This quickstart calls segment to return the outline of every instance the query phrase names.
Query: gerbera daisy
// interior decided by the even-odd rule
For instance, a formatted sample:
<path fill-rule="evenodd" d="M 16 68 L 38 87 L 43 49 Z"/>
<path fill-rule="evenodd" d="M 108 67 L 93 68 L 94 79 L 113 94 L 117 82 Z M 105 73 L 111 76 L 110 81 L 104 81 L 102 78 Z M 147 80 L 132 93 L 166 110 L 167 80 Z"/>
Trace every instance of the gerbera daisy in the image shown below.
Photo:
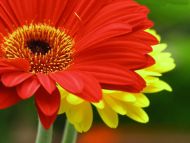
<path fill-rule="evenodd" d="M 65 113 L 68 119 L 75 127 L 78 132 L 83 132 L 88 131 L 91 126 L 93 118 L 92 105 L 96 108 L 99 114 L 102 119 L 108 126 L 115 129 L 118 125 L 119 120 L 118 115 L 125 115 L 138 122 L 143 123 L 147 123 L 149 120 L 147 113 L 141 108 L 148 107 L 150 103 L 148 99 L 144 93 L 153 93 L 158 92 L 163 90 L 172 91 L 172 89 L 167 83 L 163 81 L 158 78 L 163 73 L 167 72 L 175 68 L 174 60 L 171 56 L 171 53 L 167 52 L 162 52 L 167 48 L 167 44 L 160 43 L 160 44 L 153 46 L 153 51 L 149 54 L 156 60 L 154 65 L 144 69 L 138 70 L 136 72 L 143 77 L 146 82 L 146 86 L 142 92 L 136 93 L 126 92 L 114 90 L 103 90 L 103 95 L 102 100 L 98 103 L 94 103 L 86 101 L 74 95 L 69 93 L 64 90 L 59 85 L 59 89 L 62 97 L 60 109 L 59 114 Z M 160 42 L 160 38 L 154 30 L 146 30 L 150 33 L 157 37 Z"/>
<path fill-rule="evenodd" d="M 33 96 L 35 101 L 38 113 L 41 121 L 45 128 L 49 128 L 55 119 L 60 106 L 60 94 L 56 85 L 58 85 L 66 91 L 88 102 L 84 104 L 80 108 L 91 106 L 87 103 L 92 102 L 101 107 L 102 93 L 102 89 L 108 89 L 125 91 L 130 92 L 140 92 L 145 86 L 144 80 L 134 71 L 151 65 L 155 62 L 148 53 L 152 51 L 152 45 L 157 44 L 157 40 L 150 34 L 144 31 L 152 26 L 152 22 L 147 19 L 147 15 L 149 11 L 146 7 L 140 5 L 132 0 L 80 0 L 64 0 L 0 0 L 0 40 L 1 44 L 0 53 L 0 109 L 3 109 L 12 106 L 21 100 L 25 100 Z M 91 112 L 90 108 L 87 112 Z"/>

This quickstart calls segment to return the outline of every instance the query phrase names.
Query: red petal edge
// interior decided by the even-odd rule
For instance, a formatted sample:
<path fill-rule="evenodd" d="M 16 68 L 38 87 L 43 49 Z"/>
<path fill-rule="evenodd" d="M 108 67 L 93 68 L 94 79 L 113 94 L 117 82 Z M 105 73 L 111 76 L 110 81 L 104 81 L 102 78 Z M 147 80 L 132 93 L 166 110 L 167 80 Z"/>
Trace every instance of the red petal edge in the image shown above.
<path fill-rule="evenodd" d="M 48 75 L 41 73 L 37 73 L 37 77 L 42 86 L 44 87 L 49 94 L 52 94 L 53 92 L 56 88 L 56 84 Z"/>
<path fill-rule="evenodd" d="M 37 91 L 40 86 L 40 83 L 39 82 L 36 78 L 32 77 L 34 78 L 30 78 L 25 81 L 19 85 L 17 87 L 17 92 L 20 97 L 20 98 L 24 99 L 28 99 L 29 98 Z"/>
<path fill-rule="evenodd" d="M 21 100 L 17 95 L 16 90 L 15 88 L 8 88 L 1 84 L 0 85 L 0 109 L 4 109 L 16 104 L 18 102 Z"/>
<path fill-rule="evenodd" d="M 1 79 L 2 83 L 6 86 L 8 87 L 12 87 L 17 85 L 21 83 L 32 76 L 33 75 L 32 73 L 20 72 L 10 72 L 2 74 Z"/>
<path fill-rule="evenodd" d="M 84 87 L 84 85 L 83 81 L 79 75 L 78 76 L 77 72 L 69 71 L 66 71 L 62 72 L 58 72 L 51 74 L 50 75 L 50 76 L 54 81 L 58 83 L 66 90 L 74 94 L 79 93 L 81 93 Z"/>
<path fill-rule="evenodd" d="M 37 106 L 43 114 L 47 116 L 51 116 L 58 112 L 60 105 L 60 94 L 57 88 L 52 94 L 50 94 L 42 87 L 40 87 L 35 94 L 35 102 Z"/>
<path fill-rule="evenodd" d="M 52 116 L 48 116 L 44 114 L 43 115 L 43 111 L 42 113 L 41 111 L 37 106 L 37 110 L 38 112 L 39 118 L 42 124 L 45 129 L 49 129 L 55 120 L 57 115 L 57 113 L 53 114 Z"/>

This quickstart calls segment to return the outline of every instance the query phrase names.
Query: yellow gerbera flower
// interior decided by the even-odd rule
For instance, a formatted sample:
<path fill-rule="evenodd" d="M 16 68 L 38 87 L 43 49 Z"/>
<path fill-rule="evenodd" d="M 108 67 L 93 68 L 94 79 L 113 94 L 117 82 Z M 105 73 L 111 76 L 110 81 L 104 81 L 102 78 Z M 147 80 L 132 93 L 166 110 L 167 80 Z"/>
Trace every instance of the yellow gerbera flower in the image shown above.
<path fill-rule="evenodd" d="M 61 94 L 61 105 L 60 109 L 59 114 L 65 113 L 68 119 L 75 127 L 78 132 L 84 132 L 88 131 L 91 126 L 93 119 L 93 115 L 92 104 L 96 108 L 100 116 L 106 125 L 112 128 L 117 128 L 119 120 L 118 115 L 124 115 L 136 121 L 143 123 L 147 123 L 149 120 L 147 113 L 143 109 L 144 107 L 148 107 L 150 103 L 148 99 L 144 93 L 151 93 L 158 92 L 163 90 L 172 91 L 172 88 L 165 82 L 159 79 L 162 74 L 171 70 L 175 68 L 174 60 L 169 52 L 164 52 L 168 45 L 162 43 L 153 47 L 153 51 L 152 51 L 151 55 L 155 60 L 155 64 L 152 66 L 141 70 L 135 71 L 143 77 L 146 82 L 146 88 L 140 93 L 131 93 L 119 91 L 103 90 L 103 96 L 102 100 L 98 103 L 91 103 L 66 91 L 58 85 L 59 90 Z M 161 40 L 159 34 L 158 36 L 154 30 L 148 30 L 147 32 L 151 33 L 152 35 L 156 36 L 159 41 Z"/>

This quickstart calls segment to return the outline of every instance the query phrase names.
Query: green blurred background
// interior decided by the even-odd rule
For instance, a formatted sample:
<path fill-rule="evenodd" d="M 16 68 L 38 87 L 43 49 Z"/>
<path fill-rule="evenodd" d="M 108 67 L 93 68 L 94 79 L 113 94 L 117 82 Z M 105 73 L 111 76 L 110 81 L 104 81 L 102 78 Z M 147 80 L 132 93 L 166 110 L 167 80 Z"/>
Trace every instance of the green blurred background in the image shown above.
<path fill-rule="evenodd" d="M 155 23 L 155 28 L 162 37 L 162 42 L 168 43 L 168 50 L 172 53 L 177 65 L 176 69 L 170 72 L 165 74 L 162 78 L 170 84 L 173 88 L 173 92 L 169 93 L 164 91 L 160 93 L 148 95 L 152 105 L 145 110 L 149 113 L 150 121 L 148 124 L 144 125 L 134 122 L 129 119 L 121 117 L 120 127 L 116 130 L 108 129 L 104 124 L 98 125 L 101 123 L 100 119 L 96 114 L 96 123 L 90 132 L 80 135 L 79 142 L 82 143 L 129 143 L 161 143 L 159 142 L 168 143 L 190 143 L 190 97 L 189 93 L 190 87 L 190 65 L 189 67 L 190 59 L 190 1 L 186 0 L 138 0 L 138 2 L 148 6 L 151 10 L 150 17 Z M 6 110 L 0 111 L 0 143 L 34 143 L 37 124 L 37 117 L 34 106 L 33 99 L 23 102 L 13 107 Z M 58 143 L 64 124 L 64 117 L 60 116 L 57 120 L 55 126 L 56 135 L 54 137 L 54 143 Z M 102 138 L 99 142 L 98 138 Z"/>

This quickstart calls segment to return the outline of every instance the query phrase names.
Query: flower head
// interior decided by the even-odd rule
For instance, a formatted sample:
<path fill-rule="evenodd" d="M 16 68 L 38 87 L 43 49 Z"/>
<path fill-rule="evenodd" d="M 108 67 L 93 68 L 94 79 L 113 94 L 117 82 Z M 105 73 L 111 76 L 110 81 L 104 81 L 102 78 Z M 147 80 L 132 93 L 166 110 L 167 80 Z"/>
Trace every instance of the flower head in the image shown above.
<path fill-rule="evenodd" d="M 54 121 L 60 107 L 60 102 L 61 98 L 57 86 L 71 95 L 68 100 L 75 100 L 75 98 L 85 101 L 79 109 L 89 109 L 82 118 L 91 114 L 90 103 L 94 103 L 98 108 L 108 107 L 103 104 L 102 89 L 107 89 L 138 93 L 146 86 L 144 79 L 134 71 L 153 65 L 155 60 L 148 54 L 152 51 L 152 45 L 157 44 L 157 39 L 149 33 L 144 31 L 152 26 L 152 22 L 148 20 L 147 15 L 149 11 L 146 7 L 140 5 L 132 0 L 92 0 L 94 1 L 84 0 L 80 1 L 76 0 L 47 0 L 30 0 L 20 0 L 18 1 L 0 0 L 0 41 L 1 45 L 0 52 L 0 91 L 0 109 L 4 109 L 13 105 L 20 101 L 34 96 L 36 105 L 40 119 L 45 128 L 49 128 Z M 76 100 L 76 104 L 81 101 Z M 71 115 L 72 118 L 76 117 Z"/>

